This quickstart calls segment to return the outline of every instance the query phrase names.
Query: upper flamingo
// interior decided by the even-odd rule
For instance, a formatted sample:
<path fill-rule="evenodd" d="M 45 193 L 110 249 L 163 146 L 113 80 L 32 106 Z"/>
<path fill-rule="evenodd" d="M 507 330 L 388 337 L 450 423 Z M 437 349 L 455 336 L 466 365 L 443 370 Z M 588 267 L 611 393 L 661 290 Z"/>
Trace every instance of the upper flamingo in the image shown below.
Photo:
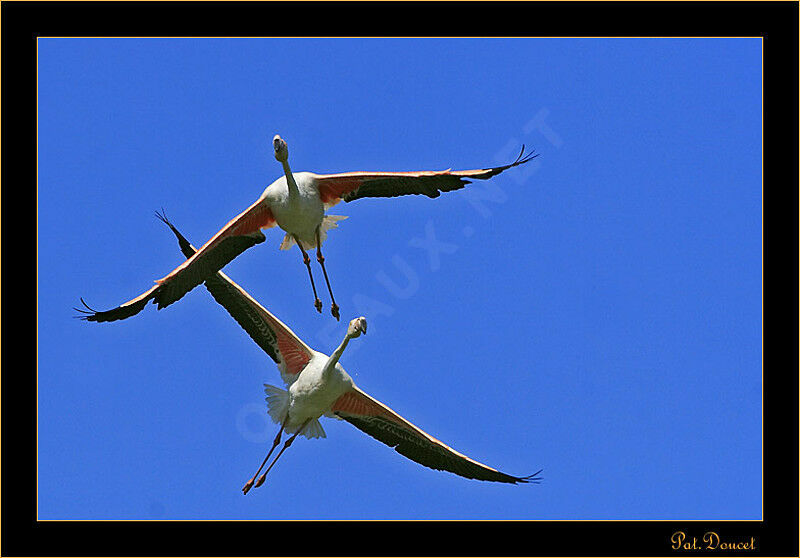
<path fill-rule="evenodd" d="M 444 192 L 461 189 L 473 179 L 485 180 L 513 167 L 526 163 L 533 158 L 534 154 L 524 155 L 524 145 L 517 159 L 510 164 L 498 167 L 459 171 L 377 172 L 352 172 L 336 174 L 318 174 L 310 172 L 292 172 L 288 162 L 288 144 L 277 134 L 273 140 L 274 156 L 282 165 L 284 174 L 267 187 L 258 199 L 241 213 L 230 221 L 192 256 L 166 276 L 157 280 L 154 286 L 139 296 L 111 310 L 95 311 L 82 301 L 88 310 L 84 318 L 90 321 L 104 322 L 124 319 L 139 313 L 151 299 L 160 309 L 182 298 L 185 294 L 221 269 L 245 250 L 264 241 L 266 236 L 260 230 L 278 226 L 287 233 L 280 247 L 283 251 L 295 244 L 299 246 L 310 277 L 317 310 L 321 312 L 322 303 L 317 295 L 307 251 L 316 247 L 318 261 L 321 265 L 332 302 L 331 313 L 339 320 L 339 308 L 335 301 L 325 267 L 321 247 L 330 229 L 336 227 L 338 221 L 347 217 L 325 214 L 326 210 L 343 200 L 347 202 L 366 197 L 392 197 L 411 194 L 422 194 L 434 199 Z"/>
<path fill-rule="evenodd" d="M 508 483 L 539 482 L 538 474 L 524 477 L 511 476 L 473 460 L 457 452 L 404 419 L 388 407 L 359 389 L 338 361 L 351 339 L 358 337 L 367 330 L 366 318 L 360 317 L 350 322 L 345 338 L 330 356 L 310 348 L 287 326 L 268 311 L 221 271 L 205 280 L 206 287 L 213 296 L 277 365 L 288 390 L 265 384 L 269 416 L 281 427 L 261 467 L 243 488 L 244 493 L 263 483 L 266 473 L 256 481 L 256 477 L 279 442 L 283 431 L 291 434 L 267 471 L 297 436 L 302 434 L 308 438 L 326 437 L 319 419 L 323 416 L 343 419 L 414 461 L 430 468 L 449 471 L 467 478 Z M 177 237 L 182 251 L 188 259 L 196 250 L 164 216 L 159 215 Z"/>

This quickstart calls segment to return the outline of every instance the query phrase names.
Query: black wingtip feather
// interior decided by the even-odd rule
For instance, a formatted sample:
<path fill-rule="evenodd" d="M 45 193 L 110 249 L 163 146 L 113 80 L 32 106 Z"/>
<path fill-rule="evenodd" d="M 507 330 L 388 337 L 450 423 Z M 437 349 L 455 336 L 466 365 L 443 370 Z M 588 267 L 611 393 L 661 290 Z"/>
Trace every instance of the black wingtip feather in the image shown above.
<path fill-rule="evenodd" d="M 169 227 L 178 240 L 179 246 L 183 254 L 188 258 L 192 256 L 197 251 L 191 245 L 190 243 L 177 229 L 168 219 L 162 206 L 161 213 L 157 211 L 155 213 L 156 217 Z"/>
<path fill-rule="evenodd" d="M 519 478 L 519 483 L 527 483 L 540 484 L 543 479 L 543 477 L 538 476 L 542 473 L 543 469 L 541 469 L 534 474 Z"/>
<path fill-rule="evenodd" d="M 81 313 L 82 315 L 73 316 L 74 318 L 79 319 L 86 321 L 91 321 L 91 318 L 98 312 L 90 307 L 81 296 L 80 298 L 81 302 L 86 309 L 75 307 L 72 309 Z"/>
<path fill-rule="evenodd" d="M 509 166 L 515 166 L 523 164 L 528 162 L 534 158 L 538 157 L 540 155 L 534 151 L 532 151 L 525 156 L 525 144 L 523 144 L 520 153 L 515 161 Z"/>

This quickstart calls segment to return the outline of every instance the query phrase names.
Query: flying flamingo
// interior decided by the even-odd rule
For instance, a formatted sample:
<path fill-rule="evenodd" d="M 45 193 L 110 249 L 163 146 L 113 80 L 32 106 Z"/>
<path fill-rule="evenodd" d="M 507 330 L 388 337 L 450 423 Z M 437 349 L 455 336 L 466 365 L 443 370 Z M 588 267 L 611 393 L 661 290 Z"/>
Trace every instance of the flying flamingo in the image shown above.
<path fill-rule="evenodd" d="M 531 160 L 536 154 L 524 154 L 524 144 L 518 158 L 510 164 L 498 167 L 463 171 L 373 172 L 352 172 L 336 174 L 318 174 L 310 172 L 292 173 L 288 161 L 288 144 L 277 134 L 273 140 L 274 156 L 282 164 L 284 175 L 272 183 L 253 204 L 229 222 L 191 257 L 141 295 L 111 310 L 95 311 L 80 299 L 87 310 L 85 320 L 103 322 L 124 319 L 139 313 L 150 299 L 161 309 L 173 303 L 218 271 L 247 249 L 264 241 L 266 236 L 260 230 L 278 226 L 287 233 L 279 248 L 284 251 L 297 243 L 308 271 L 314 297 L 314 305 L 318 312 L 322 312 L 322 303 L 318 296 L 307 251 L 316 248 L 316 257 L 321 267 L 331 299 L 331 314 L 339 320 L 339 308 L 334 299 L 321 248 L 329 230 L 346 216 L 324 214 L 326 210 L 343 200 L 347 202 L 366 197 L 392 197 L 418 193 L 435 199 L 443 192 L 461 189 L 473 179 L 487 179 Z"/>
<path fill-rule="evenodd" d="M 204 282 L 212 295 L 276 364 L 289 391 L 264 383 L 269 416 L 281 427 L 260 467 L 242 489 L 244 495 L 254 486 L 259 487 L 277 460 L 300 434 L 310 439 L 327 436 L 319 420 L 323 416 L 343 419 L 412 460 L 429 468 L 448 471 L 467 478 L 506 483 L 539 483 L 541 471 L 529 476 L 517 477 L 503 473 L 457 452 L 412 424 L 385 405 L 358 388 L 339 362 L 349 341 L 367 332 L 367 323 L 364 317 L 352 319 L 342 342 L 330 356 L 312 349 L 289 328 L 222 272 L 218 272 Z M 189 259 L 196 250 L 167 219 L 165 215 L 156 214 L 173 231 L 185 256 Z M 275 458 L 263 474 L 256 478 L 279 443 L 284 432 L 289 435 Z"/>

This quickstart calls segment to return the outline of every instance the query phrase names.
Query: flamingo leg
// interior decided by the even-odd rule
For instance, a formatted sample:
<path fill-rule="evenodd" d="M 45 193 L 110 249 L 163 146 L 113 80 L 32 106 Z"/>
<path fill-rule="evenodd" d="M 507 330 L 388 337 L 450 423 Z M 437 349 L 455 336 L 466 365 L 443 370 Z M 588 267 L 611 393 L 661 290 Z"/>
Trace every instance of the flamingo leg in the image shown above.
<path fill-rule="evenodd" d="M 295 237 L 296 242 L 303 255 L 303 261 L 307 268 L 312 288 L 313 293 L 315 298 L 314 305 L 317 311 L 320 313 L 322 312 L 322 302 L 318 297 L 312 273 L 310 263 L 310 259 L 308 255 L 302 245 L 299 239 Z"/>
<path fill-rule="evenodd" d="M 286 423 L 288 419 L 288 413 L 286 418 L 282 423 L 277 435 L 274 440 L 272 446 L 269 451 L 267 455 L 258 469 L 251 479 L 245 485 L 242 490 L 243 494 L 247 494 L 250 489 L 252 488 L 258 474 L 264 466 L 272 453 L 279 443 Z"/>
<path fill-rule="evenodd" d="M 264 482 L 266 476 L 277 461 L 287 448 L 291 445 L 294 440 L 304 429 L 311 419 L 309 417 L 302 425 L 292 436 L 288 438 L 281 449 L 267 469 L 258 480 L 254 487 L 260 487 Z"/>
<path fill-rule="evenodd" d="M 321 251 L 321 246 L 319 228 L 316 232 L 317 248 L 317 260 L 321 266 L 330 296 L 332 301 L 331 314 L 338 320 L 340 319 L 339 310 L 339 306 L 336 304 L 325 266 L 325 259 Z"/>

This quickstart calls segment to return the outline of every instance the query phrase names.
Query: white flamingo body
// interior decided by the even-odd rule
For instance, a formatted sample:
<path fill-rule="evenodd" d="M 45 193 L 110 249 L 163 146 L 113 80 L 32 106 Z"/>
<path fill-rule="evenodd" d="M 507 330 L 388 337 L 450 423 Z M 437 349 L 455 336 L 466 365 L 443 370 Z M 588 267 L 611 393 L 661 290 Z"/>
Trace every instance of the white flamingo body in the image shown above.
<path fill-rule="evenodd" d="M 329 355 L 310 348 L 285 324 L 267 310 L 221 271 L 205 281 L 205 286 L 212 295 L 276 364 L 287 389 L 264 384 L 269 416 L 281 426 L 262 468 L 278 444 L 284 430 L 291 435 L 266 472 L 298 435 L 311 439 L 326 436 L 319 419 L 324 416 L 344 420 L 412 460 L 432 469 L 445 470 L 467 478 L 513 484 L 539 481 L 538 473 L 523 477 L 508 475 L 459 453 L 415 426 L 388 407 L 359 389 L 339 361 L 350 340 L 367 333 L 366 319 L 362 317 L 352 320 L 341 344 Z M 177 237 L 183 254 L 190 257 L 196 251 L 164 216 L 158 215 Z M 261 467 L 243 489 L 246 494 L 254 484 L 258 487 L 264 480 L 265 474 L 255 482 Z"/>
<path fill-rule="evenodd" d="M 276 423 L 285 425 L 285 432 L 294 433 L 304 424 L 309 423 L 301 434 L 309 438 L 318 437 L 325 437 L 324 431 L 318 421 L 321 416 L 335 417 L 330 411 L 336 400 L 354 387 L 354 383 L 340 363 L 335 362 L 331 365 L 331 357 L 314 350 L 314 355 L 305 367 L 289 385 L 284 397 L 274 397 L 275 391 L 281 389 L 265 385 L 266 388 L 272 387 L 273 398 L 268 398 L 269 414 Z"/>
<path fill-rule="evenodd" d="M 286 175 L 280 177 L 266 188 L 260 199 L 268 206 L 278 226 L 287 233 L 286 238 L 281 245 L 281 249 L 288 249 L 294 242 L 295 237 L 302 241 L 304 249 L 312 249 L 317 247 L 316 232 L 321 227 L 325 214 L 325 208 L 320 198 L 319 191 L 314 185 L 313 173 L 307 172 L 290 173 L 294 182 L 295 191 L 290 192 L 290 187 Z"/>
<path fill-rule="evenodd" d="M 221 269 L 245 250 L 264 241 L 265 237 L 261 230 L 278 226 L 287 233 L 279 248 L 286 250 L 298 241 L 309 276 L 315 298 L 314 305 L 321 313 L 322 303 L 317 295 L 307 250 L 317 248 L 317 261 L 321 266 L 332 302 L 331 313 L 339 320 L 339 308 L 334 299 L 321 250 L 327 231 L 337 226 L 337 222 L 347 217 L 336 215 L 325 215 L 325 211 L 341 201 L 347 202 L 366 197 L 392 197 L 415 194 L 435 198 L 441 193 L 461 189 L 473 179 L 486 180 L 508 169 L 529 162 L 535 154 L 524 155 L 524 146 L 514 163 L 498 167 L 460 171 L 354 172 L 331 174 L 320 174 L 309 172 L 292 173 L 288 163 L 288 147 L 285 141 L 276 135 L 273 141 L 276 159 L 282 164 L 284 175 L 269 185 L 255 202 L 223 227 L 193 255 L 141 295 L 111 310 L 95 311 L 83 302 L 87 309 L 83 318 L 90 321 L 104 322 L 124 319 L 139 313 L 150 300 L 160 309 L 173 303 Z"/>

